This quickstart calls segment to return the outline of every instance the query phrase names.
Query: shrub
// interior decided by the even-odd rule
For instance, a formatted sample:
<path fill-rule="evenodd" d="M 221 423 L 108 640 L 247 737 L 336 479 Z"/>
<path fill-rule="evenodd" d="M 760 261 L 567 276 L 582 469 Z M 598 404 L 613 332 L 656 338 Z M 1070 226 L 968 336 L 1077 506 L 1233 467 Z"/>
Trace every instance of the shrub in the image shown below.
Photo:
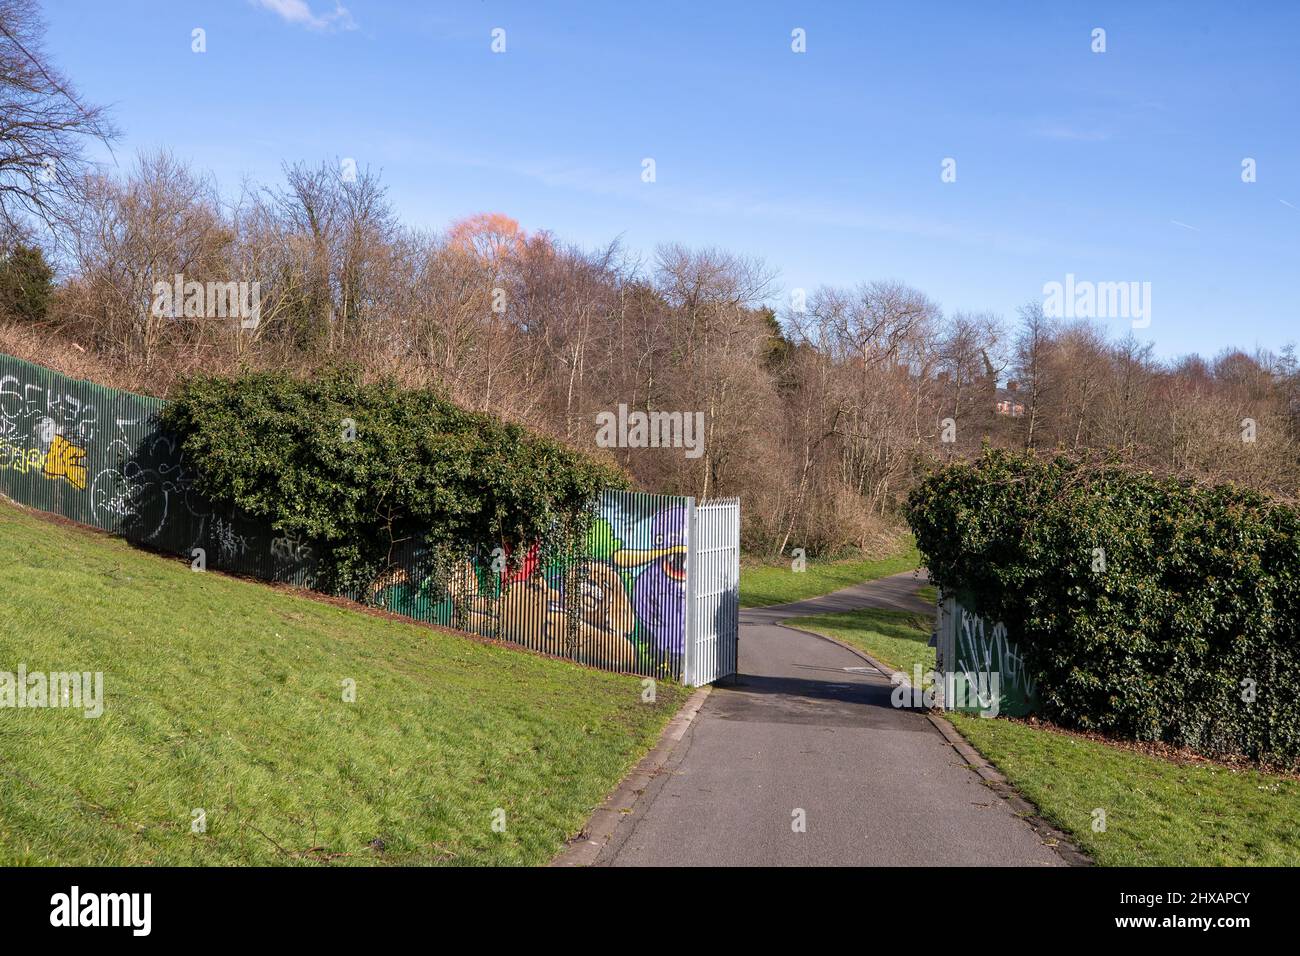
<path fill-rule="evenodd" d="M 40 248 L 18 242 L 0 261 L 0 314 L 27 322 L 39 322 L 46 317 L 50 300 L 54 292 L 54 272 Z"/>
<path fill-rule="evenodd" d="M 908 518 L 933 581 L 988 618 L 1004 620 L 1037 683 L 1044 715 L 1065 725 L 1146 740 L 1159 740 L 1217 755 L 1237 754 L 1293 768 L 1300 760 L 1300 515 L 1295 508 L 1230 485 L 1210 487 L 1107 465 L 1099 467 L 1061 457 L 987 451 L 977 461 L 944 466 L 924 479 L 909 497 Z"/>
<path fill-rule="evenodd" d="M 323 585 L 339 591 L 355 591 L 378 579 L 413 541 L 449 559 L 481 546 L 502 546 L 508 553 L 538 539 L 582 541 L 590 505 L 601 489 L 626 487 L 626 478 L 619 472 L 514 425 L 463 410 L 428 390 L 403 390 L 394 383 L 362 384 L 354 370 L 336 369 L 304 382 L 279 373 L 253 373 L 238 378 L 198 377 L 185 381 L 163 413 L 163 426 L 177 435 L 186 458 L 198 475 L 198 491 L 216 504 L 237 507 L 250 516 L 267 520 L 277 531 L 310 540 L 324 557 L 319 571 Z"/>

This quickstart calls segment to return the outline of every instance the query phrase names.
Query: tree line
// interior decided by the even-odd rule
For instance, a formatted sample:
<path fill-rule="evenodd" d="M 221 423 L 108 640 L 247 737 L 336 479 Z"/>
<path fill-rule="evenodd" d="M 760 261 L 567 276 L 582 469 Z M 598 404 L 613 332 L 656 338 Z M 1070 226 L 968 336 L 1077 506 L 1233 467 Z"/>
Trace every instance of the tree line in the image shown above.
<path fill-rule="evenodd" d="M 519 423 L 619 465 L 642 487 L 666 493 L 742 497 L 746 547 L 774 558 L 799 546 L 812 555 L 882 550 L 901 534 L 900 504 L 930 462 L 974 455 L 984 446 L 1067 450 L 1165 474 L 1235 481 L 1276 494 L 1293 495 L 1300 480 L 1300 373 L 1295 352 L 1226 350 L 1214 357 L 1158 361 L 1149 344 L 1091 321 L 1052 321 L 1037 300 L 1012 317 L 944 310 L 918 289 L 888 279 L 808 291 L 780 288 L 776 271 L 760 260 L 719 249 L 667 244 L 642 258 L 619 245 L 583 249 L 545 231 L 528 232 L 500 212 L 471 216 L 436 232 L 404 225 L 377 172 L 347 162 L 287 163 L 279 183 L 223 192 L 210 176 L 165 152 L 143 154 L 116 174 L 84 161 L 86 139 L 112 140 L 113 130 L 43 58 L 29 0 L 0 0 L 0 110 L 13 134 L 0 151 L 0 349 L 117 386 L 164 396 L 187 376 L 280 368 L 305 377 L 342 362 L 358 365 L 366 377 L 434 389 L 463 407 Z M 622 406 L 641 412 L 703 413 L 702 452 L 686 455 L 681 448 L 599 447 L 597 420 Z M 157 308 L 158 288 L 175 286 L 257 282 L 257 322 Z"/>

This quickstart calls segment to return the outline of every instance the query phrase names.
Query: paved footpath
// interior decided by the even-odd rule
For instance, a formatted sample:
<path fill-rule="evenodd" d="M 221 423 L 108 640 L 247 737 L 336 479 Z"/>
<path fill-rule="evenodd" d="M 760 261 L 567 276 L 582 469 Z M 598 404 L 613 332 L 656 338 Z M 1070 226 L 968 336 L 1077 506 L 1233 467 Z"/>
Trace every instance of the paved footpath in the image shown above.
<path fill-rule="evenodd" d="M 604 865 L 1064 865 L 1002 798 L 990 791 L 921 712 L 893 708 L 890 682 L 857 656 L 831 642 L 777 625 L 782 619 L 867 606 L 926 610 L 914 593 L 922 582 L 909 572 L 794 604 L 741 611 L 739 680 L 713 688 L 690 729 L 595 862 Z M 795 809 L 804 810 L 806 833 L 792 830 Z"/>

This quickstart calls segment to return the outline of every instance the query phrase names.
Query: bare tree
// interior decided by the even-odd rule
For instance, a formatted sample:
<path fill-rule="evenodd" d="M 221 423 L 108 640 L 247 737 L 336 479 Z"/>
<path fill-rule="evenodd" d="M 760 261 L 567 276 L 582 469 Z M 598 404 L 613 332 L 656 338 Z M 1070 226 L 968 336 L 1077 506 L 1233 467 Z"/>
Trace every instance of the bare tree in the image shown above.
<path fill-rule="evenodd" d="M 153 307 L 155 283 L 171 285 L 176 274 L 197 282 L 227 278 L 227 258 L 234 235 L 221 210 L 214 183 L 164 152 L 141 156 L 135 169 L 121 180 L 91 174 L 81 188 L 76 221 L 69 228 L 75 274 L 69 284 L 67 303 L 71 323 L 86 330 L 84 336 L 144 376 L 156 372 L 165 364 L 175 371 L 175 363 L 161 361 L 184 342 L 191 351 L 202 349 L 216 329 L 206 322 L 188 321 Z"/>
<path fill-rule="evenodd" d="M 937 346 L 939 373 L 943 387 L 943 410 L 963 424 L 969 418 L 976 429 L 962 428 L 961 433 L 973 432 L 985 423 L 992 410 L 997 378 L 1005 366 L 1000 354 L 1004 336 L 997 317 L 990 313 L 975 314 L 958 312 L 949 319 Z"/>
<path fill-rule="evenodd" d="M 87 168 L 82 148 L 89 137 L 107 143 L 115 134 L 103 108 L 83 103 L 70 82 L 49 61 L 41 45 L 45 27 L 34 0 L 0 0 L 0 229 L 6 244 L 34 218 L 53 229 L 70 222 L 69 199 L 77 194 Z"/>
<path fill-rule="evenodd" d="M 1043 407 L 1054 385 L 1049 372 L 1049 352 L 1052 347 L 1053 323 L 1045 315 L 1041 303 L 1033 302 L 1019 309 L 1021 324 L 1015 347 L 1015 368 L 1017 379 L 1025 396 L 1025 411 L 1023 417 L 1024 445 L 1027 449 L 1035 447 L 1037 432 L 1043 413 Z"/>
<path fill-rule="evenodd" d="M 703 411 L 705 418 L 704 450 L 693 488 L 701 499 L 715 494 L 727 469 L 736 465 L 748 438 L 746 432 L 765 403 L 752 390 L 765 383 L 752 373 L 767 341 L 767 328 L 756 308 L 772 287 L 775 275 L 761 260 L 735 255 L 716 249 L 691 250 L 676 243 L 658 248 L 656 278 L 658 291 L 671 310 L 668 328 L 672 362 L 669 384 L 678 401 L 668 400 L 663 407 Z"/>

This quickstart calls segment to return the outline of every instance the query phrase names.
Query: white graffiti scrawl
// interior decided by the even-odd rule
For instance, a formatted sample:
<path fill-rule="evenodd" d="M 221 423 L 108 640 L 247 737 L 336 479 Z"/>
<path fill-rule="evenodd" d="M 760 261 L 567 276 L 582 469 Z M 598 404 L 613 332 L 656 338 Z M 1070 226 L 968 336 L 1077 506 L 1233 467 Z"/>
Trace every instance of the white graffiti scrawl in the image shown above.
<path fill-rule="evenodd" d="M 959 625 L 956 651 L 958 671 L 968 673 L 999 674 L 1001 686 L 1009 692 L 1019 691 L 1027 700 L 1035 695 L 1036 685 L 1016 644 L 1008 639 L 1007 628 L 1001 621 L 989 627 L 982 617 L 959 606 Z"/>

